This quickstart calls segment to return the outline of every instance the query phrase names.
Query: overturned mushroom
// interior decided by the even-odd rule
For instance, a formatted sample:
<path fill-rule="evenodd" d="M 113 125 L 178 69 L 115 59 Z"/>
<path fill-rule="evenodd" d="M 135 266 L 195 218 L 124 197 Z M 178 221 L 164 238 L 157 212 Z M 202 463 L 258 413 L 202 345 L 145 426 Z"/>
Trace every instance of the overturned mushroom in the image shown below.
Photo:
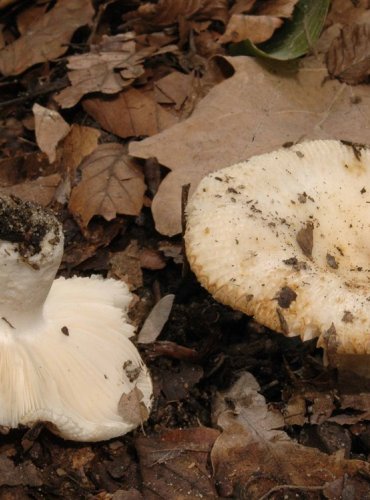
<path fill-rule="evenodd" d="M 304 341 L 319 336 L 318 345 L 324 347 L 329 363 L 370 377 L 370 227 L 370 150 L 363 146 L 335 141 L 312 141 L 259 156 L 211 174 L 201 181 L 187 208 L 186 250 L 190 264 L 201 284 L 211 292 L 216 299 L 255 318 L 259 323 L 288 336 L 300 336 Z"/>
<path fill-rule="evenodd" d="M 123 282 L 93 278 L 54 279 L 63 254 L 63 237 L 61 226 L 54 215 L 32 204 L 14 198 L 0 197 L 0 277 L 1 283 L 0 306 L 0 425 L 7 427 L 32 424 L 38 421 L 46 421 L 54 432 L 66 439 L 85 441 L 97 441 L 121 435 L 136 427 L 147 417 L 151 404 L 152 387 L 150 377 L 136 349 L 129 339 L 134 328 L 126 322 L 126 314 L 131 295 Z"/>

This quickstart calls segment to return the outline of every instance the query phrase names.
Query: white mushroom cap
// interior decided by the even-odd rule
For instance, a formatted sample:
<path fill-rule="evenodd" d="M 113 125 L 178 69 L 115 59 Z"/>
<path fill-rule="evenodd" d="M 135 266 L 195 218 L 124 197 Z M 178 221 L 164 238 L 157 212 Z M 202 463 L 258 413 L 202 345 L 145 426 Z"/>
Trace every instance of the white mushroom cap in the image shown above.
<path fill-rule="evenodd" d="M 129 339 L 135 331 L 127 321 L 127 310 L 132 296 L 124 283 L 110 279 L 90 278 L 54 279 L 63 251 L 63 238 L 60 225 L 55 217 L 32 205 L 12 199 L 0 198 L 0 238 L 9 238 L 12 242 L 0 240 L 0 284 L 2 292 L 0 296 L 0 425 L 7 427 L 32 424 L 38 421 L 48 422 L 52 430 L 63 438 L 81 441 L 96 441 L 116 437 L 136 428 L 148 416 L 151 405 L 152 385 L 150 377 L 137 350 Z"/>
<path fill-rule="evenodd" d="M 252 316 L 263 325 L 289 336 L 299 335 L 304 341 L 319 336 L 319 345 L 325 348 L 328 355 L 335 354 L 370 354 L 370 151 L 363 146 L 349 145 L 336 141 L 312 141 L 258 156 L 211 174 L 201 181 L 187 207 L 186 250 L 190 265 L 201 283 L 219 301 Z"/>

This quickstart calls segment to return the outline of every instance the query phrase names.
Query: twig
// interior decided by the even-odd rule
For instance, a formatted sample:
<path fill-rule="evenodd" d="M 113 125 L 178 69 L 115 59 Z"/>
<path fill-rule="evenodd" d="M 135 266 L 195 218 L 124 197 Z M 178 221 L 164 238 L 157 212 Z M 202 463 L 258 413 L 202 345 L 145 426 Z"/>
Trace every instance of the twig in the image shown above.
<path fill-rule="evenodd" d="M 54 83 L 35 90 L 31 92 L 27 92 L 20 96 L 16 98 L 1 102 L 0 103 L 0 110 L 8 106 L 21 103 L 42 95 L 59 90 L 68 86 L 67 81 L 59 81 Z"/>

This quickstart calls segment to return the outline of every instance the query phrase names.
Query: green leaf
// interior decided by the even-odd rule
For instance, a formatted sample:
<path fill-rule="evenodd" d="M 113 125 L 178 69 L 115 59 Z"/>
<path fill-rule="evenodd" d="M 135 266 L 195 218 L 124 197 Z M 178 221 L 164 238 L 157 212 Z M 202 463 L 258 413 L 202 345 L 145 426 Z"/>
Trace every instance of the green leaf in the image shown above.
<path fill-rule="evenodd" d="M 330 3 L 330 0 L 299 0 L 296 6 L 291 20 L 286 21 L 284 24 L 269 41 L 257 46 L 249 40 L 245 40 L 230 47 L 230 51 L 232 55 L 251 55 L 276 60 L 285 61 L 297 58 L 307 53 L 314 45 L 319 37 L 323 27 Z"/>

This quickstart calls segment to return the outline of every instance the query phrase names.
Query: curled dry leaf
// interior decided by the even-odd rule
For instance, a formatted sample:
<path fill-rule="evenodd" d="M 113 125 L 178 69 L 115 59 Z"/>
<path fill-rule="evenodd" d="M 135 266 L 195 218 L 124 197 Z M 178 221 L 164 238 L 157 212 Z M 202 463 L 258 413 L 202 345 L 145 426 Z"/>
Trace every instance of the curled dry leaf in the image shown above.
<path fill-rule="evenodd" d="M 131 33 L 127 33 L 109 37 L 104 35 L 101 44 L 92 47 L 92 51 L 88 53 L 79 55 L 71 56 L 68 60 L 68 77 L 72 85 L 61 91 L 55 98 L 58 103 L 64 108 L 68 108 L 73 106 L 86 94 L 93 92 L 101 92 L 107 94 L 114 94 L 127 87 L 138 77 L 144 73 L 144 68 L 142 64 L 147 55 L 155 51 L 154 49 L 144 50 L 136 52 L 136 44 Z"/>
<path fill-rule="evenodd" d="M 275 30 L 281 26 L 283 22 L 279 17 L 267 16 L 254 16 L 250 15 L 234 14 L 230 19 L 225 32 L 219 39 L 220 43 L 227 43 L 231 42 L 236 43 L 246 39 L 250 40 L 254 43 L 261 43 L 271 38 Z"/>
<path fill-rule="evenodd" d="M 354 498 L 361 498 L 364 487 L 368 488 L 368 482 L 362 479 L 362 474 L 369 475 L 370 466 L 367 462 L 343 459 L 338 454 L 328 455 L 313 448 L 304 447 L 291 439 L 282 429 L 284 421 L 280 413 L 268 407 L 263 396 L 258 393 L 259 387 L 257 382 L 250 373 L 244 373 L 236 383 L 228 391 L 217 395 L 214 410 L 218 426 L 224 430 L 215 443 L 211 453 L 211 457 L 216 479 L 220 487 L 221 496 L 238 496 L 236 492 L 242 490 L 245 497 L 252 500 L 258 499 L 272 491 L 286 492 L 293 488 L 296 493 L 312 489 L 321 490 L 326 486 L 327 482 L 346 477 L 353 483 Z"/>
<path fill-rule="evenodd" d="M 370 23 L 364 24 L 354 24 L 346 26 L 342 29 L 340 34 L 332 43 L 327 54 L 327 64 L 328 70 L 331 76 L 336 77 L 340 80 L 349 84 L 355 85 L 366 81 L 370 74 Z"/>
<path fill-rule="evenodd" d="M 298 73 L 269 72 L 254 59 L 247 57 L 229 59 L 236 70 L 232 77 L 215 86 L 200 103 L 189 118 L 157 135 L 139 142 L 130 142 L 129 154 L 142 158 L 157 158 L 158 162 L 172 170 L 162 182 L 153 201 L 152 209 L 157 229 L 163 234 L 172 235 L 181 232 L 181 186 L 190 183 L 194 189 L 202 177 L 210 172 L 244 160 L 253 155 L 267 152 L 280 147 L 288 141 L 295 142 L 305 139 L 347 139 L 356 143 L 368 143 L 370 96 L 367 86 L 356 86 L 355 102 L 352 88 L 335 80 L 327 81 L 327 70 L 316 58 L 306 58 Z"/>
<path fill-rule="evenodd" d="M 64 54 L 68 48 L 68 44 L 77 28 L 91 23 L 94 12 L 91 4 L 91 0 L 59 0 L 54 7 L 48 12 L 29 25 L 27 30 L 22 36 L 12 43 L 8 45 L 0 51 L 0 72 L 7 76 L 20 74 L 28 68 L 35 64 L 51 60 Z"/>
<path fill-rule="evenodd" d="M 70 131 L 70 126 L 57 111 L 46 108 L 36 103 L 33 105 L 32 109 L 35 119 L 35 128 L 36 140 L 39 147 L 48 157 L 50 163 L 54 162 L 56 158 L 56 149 L 59 143 Z"/>
<path fill-rule="evenodd" d="M 86 112 L 96 120 L 100 124 L 102 128 L 122 138 L 154 135 L 173 125 L 177 122 L 177 118 L 168 112 L 156 102 L 151 93 L 142 91 L 134 88 L 130 88 L 111 99 L 96 97 L 83 100 L 83 106 Z"/>
<path fill-rule="evenodd" d="M 109 263 L 109 270 L 108 277 L 113 277 L 126 282 L 131 291 L 143 286 L 143 275 L 140 263 L 140 249 L 137 241 L 133 240 L 123 251 L 115 252 L 110 256 Z"/>
<path fill-rule="evenodd" d="M 93 216 L 100 215 L 109 221 L 115 218 L 117 214 L 138 215 L 142 207 L 144 194 L 146 188 L 143 179 L 143 175 L 135 161 L 128 157 L 123 146 L 113 143 L 107 143 L 97 147 L 95 151 L 84 160 L 80 166 L 81 180 L 72 190 L 69 205 L 69 209 L 81 227 L 85 229 Z"/>

